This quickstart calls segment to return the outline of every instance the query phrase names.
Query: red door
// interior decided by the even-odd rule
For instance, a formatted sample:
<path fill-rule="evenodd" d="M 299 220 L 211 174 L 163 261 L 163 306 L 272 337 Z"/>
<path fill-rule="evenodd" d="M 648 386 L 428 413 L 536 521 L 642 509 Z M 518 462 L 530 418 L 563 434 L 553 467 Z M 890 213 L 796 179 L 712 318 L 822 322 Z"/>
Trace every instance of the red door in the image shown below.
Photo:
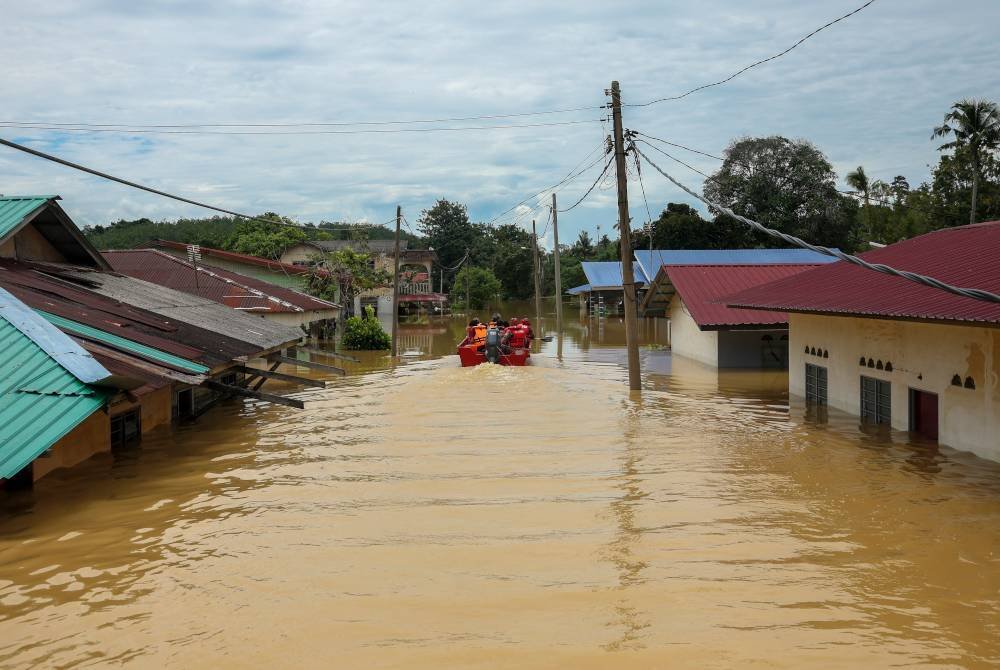
<path fill-rule="evenodd" d="M 929 439 L 938 440 L 938 395 L 924 391 L 911 390 L 911 430 Z"/>

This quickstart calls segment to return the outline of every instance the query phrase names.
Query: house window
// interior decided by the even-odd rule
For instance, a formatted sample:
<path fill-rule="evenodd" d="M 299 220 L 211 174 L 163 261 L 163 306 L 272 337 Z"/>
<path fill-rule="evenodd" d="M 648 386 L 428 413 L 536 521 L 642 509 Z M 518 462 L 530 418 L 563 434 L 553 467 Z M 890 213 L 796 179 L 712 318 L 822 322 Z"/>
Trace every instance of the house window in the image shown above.
<path fill-rule="evenodd" d="M 890 382 L 866 376 L 861 376 L 861 415 L 863 420 L 877 424 L 891 424 L 891 386 Z"/>
<path fill-rule="evenodd" d="M 110 420 L 110 441 L 112 449 L 117 449 L 139 441 L 141 434 L 141 414 L 139 408 L 138 408 L 113 416 Z"/>
<path fill-rule="evenodd" d="M 825 367 L 807 363 L 805 366 L 805 392 L 807 404 L 822 405 L 828 405 L 827 378 L 827 368 Z"/>

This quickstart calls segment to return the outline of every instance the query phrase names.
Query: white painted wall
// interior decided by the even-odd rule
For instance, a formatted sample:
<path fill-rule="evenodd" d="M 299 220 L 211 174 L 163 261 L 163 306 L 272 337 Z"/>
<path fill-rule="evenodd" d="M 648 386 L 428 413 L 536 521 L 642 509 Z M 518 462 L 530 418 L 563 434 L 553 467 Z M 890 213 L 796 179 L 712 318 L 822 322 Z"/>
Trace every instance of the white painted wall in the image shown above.
<path fill-rule="evenodd" d="M 791 395 L 804 396 L 805 362 L 828 367 L 829 406 L 860 415 L 860 379 L 862 375 L 891 381 L 892 427 L 899 430 L 908 430 L 910 421 L 909 388 L 937 393 L 939 398 L 939 443 L 1000 462 L 1000 328 L 994 328 L 814 315 L 790 314 L 789 385 Z M 861 356 L 892 363 L 893 372 L 880 371 L 859 365 Z M 975 390 L 952 386 L 951 381 L 957 373 L 961 378 L 972 377 L 976 386 Z M 829 359 L 804 353 L 807 346 L 829 351 Z"/>
<path fill-rule="evenodd" d="M 668 310 L 670 321 L 670 339 L 672 355 L 680 355 L 711 366 L 717 366 L 719 347 L 718 333 L 714 331 L 701 331 L 697 324 L 688 312 L 679 296 L 675 294 L 672 298 Z"/>

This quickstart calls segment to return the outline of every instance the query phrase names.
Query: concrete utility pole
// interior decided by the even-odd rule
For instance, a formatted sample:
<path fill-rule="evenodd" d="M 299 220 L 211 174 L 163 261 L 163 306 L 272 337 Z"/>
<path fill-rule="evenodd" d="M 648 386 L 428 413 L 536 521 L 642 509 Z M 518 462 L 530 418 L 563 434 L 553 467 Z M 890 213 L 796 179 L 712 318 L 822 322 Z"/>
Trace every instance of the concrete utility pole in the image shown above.
<path fill-rule="evenodd" d="M 467 317 L 471 312 L 471 299 L 470 292 L 471 274 L 470 269 L 466 264 L 465 268 L 466 274 L 466 313 Z M 466 248 L 466 260 L 467 262 L 470 253 L 470 249 Z"/>
<path fill-rule="evenodd" d="M 532 246 L 533 268 L 535 295 L 536 317 L 536 324 L 540 329 L 541 315 L 541 299 L 540 276 L 540 265 L 538 251 L 538 244 L 536 226 L 535 220 L 532 220 Z"/>
<path fill-rule="evenodd" d="M 554 274 L 556 301 L 556 316 L 557 332 L 561 334 L 562 328 L 562 297 L 559 242 L 558 229 L 558 212 L 556 196 L 555 192 L 552 192 L 552 206 L 551 204 L 554 241 Z"/>
<path fill-rule="evenodd" d="M 392 321 L 391 346 L 391 355 L 394 357 L 398 355 L 398 309 L 399 287 L 400 249 L 400 230 L 402 214 L 401 211 L 401 206 L 397 206 L 394 252 L 394 265 L 392 303 L 393 316 Z"/>
<path fill-rule="evenodd" d="M 611 85 L 611 102 L 613 121 L 615 155 L 618 195 L 620 246 L 624 300 L 625 324 L 630 390 L 637 391 L 641 390 L 641 381 L 638 345 L 636 291 L 633 267 L 630 222 L 628 202 L 626 162 L 622 123 L 620 89 L 618 81 L 613 81 Z"/>

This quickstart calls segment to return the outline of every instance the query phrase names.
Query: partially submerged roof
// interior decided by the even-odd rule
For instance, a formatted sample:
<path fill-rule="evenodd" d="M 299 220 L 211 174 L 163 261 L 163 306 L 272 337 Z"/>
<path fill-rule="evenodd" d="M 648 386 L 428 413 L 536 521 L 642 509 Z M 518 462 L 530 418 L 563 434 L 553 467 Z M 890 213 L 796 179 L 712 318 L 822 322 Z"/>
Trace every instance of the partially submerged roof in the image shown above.
<path fill-rule="evenodd" d="M 771 265 L 790 264 L 794 265 L 809 264 L 817 265 L 837 262 L 834 257 L 804 249 L 733 249 L 711 250 L 652 250 L 638 250 L 634 252 L 634 257 L 647 280 L 653 281 L 662 266 L 667 265 L 677 266 L 684 265 Z"/>
<path fill-rule="evenodd" d="M 12 238 L 28 226 L 32 227 L 70 263 L 104 269 L 110 269 L 106 262 L 57 202 L 60 196 L 9 196 L 0 198 L 0 245 Z M 42 260 L 35 258 L 23 258 L 20 260 Z"/>
<path fill-rule="evenodd" d="M 729 297 L 728 304 L 758 309 L 882 318 L 1000 325 L 1000 304 L 963 297 L 901 278 L 883 274 L 842 261 L 835 264 L 813 269 L 794 277 L 762 285 Z M 1000 293 L 1000 221 L 940 230 L 861 254 L 866 261 L 930 276 L 953 285 Z"/>
<path fill-rule="evenodd" d="M 297 291 L 224 269 L 198 264 L 197 269 L 185 261 L 155 249 L 137 249 L 131 250 L 102 252 L 112 268 L 117 272 L 161 286 L 199 296 L 234 309 L 256 314 L 328 311 L 340 309 L 337 304 L 316 298 Z"/>
<path fill-rule="evenodd" d="M 623 290 L 622 281 L 623 274 L 621 262 L 609 261 L 607 262 L 582 262 L 581 265 L 592 291 L 607 290 Z M 645 284 L 646 282 L 642 273 L 638 266 L 633 266 L 634 281 L 639 284 Z"/>
<path fill-rule="evenodd" d="M 715 330 L 728 328 L 778 326 L 787 325 L 787 313 L 734 308 L 726 305 L 724 299 L 733 293 L 776 280 L 795 276 L 817 266 L 813 265 L 690 265 L 668 266 L 661 268 L 650 294 L 655 293 L 669 300 L 676 293 L 682 301 L 688 313 L 702 330 Z"/>
<path fill-rule="evenodd" d="M 42 319 L 7 292 L 0 289 L 0 423 L 0 480 L 14 476 L 62 437 L 103 406 L 109 392 L 87 382 L 107 380 L 112 375 L 72 340 Z"/>

